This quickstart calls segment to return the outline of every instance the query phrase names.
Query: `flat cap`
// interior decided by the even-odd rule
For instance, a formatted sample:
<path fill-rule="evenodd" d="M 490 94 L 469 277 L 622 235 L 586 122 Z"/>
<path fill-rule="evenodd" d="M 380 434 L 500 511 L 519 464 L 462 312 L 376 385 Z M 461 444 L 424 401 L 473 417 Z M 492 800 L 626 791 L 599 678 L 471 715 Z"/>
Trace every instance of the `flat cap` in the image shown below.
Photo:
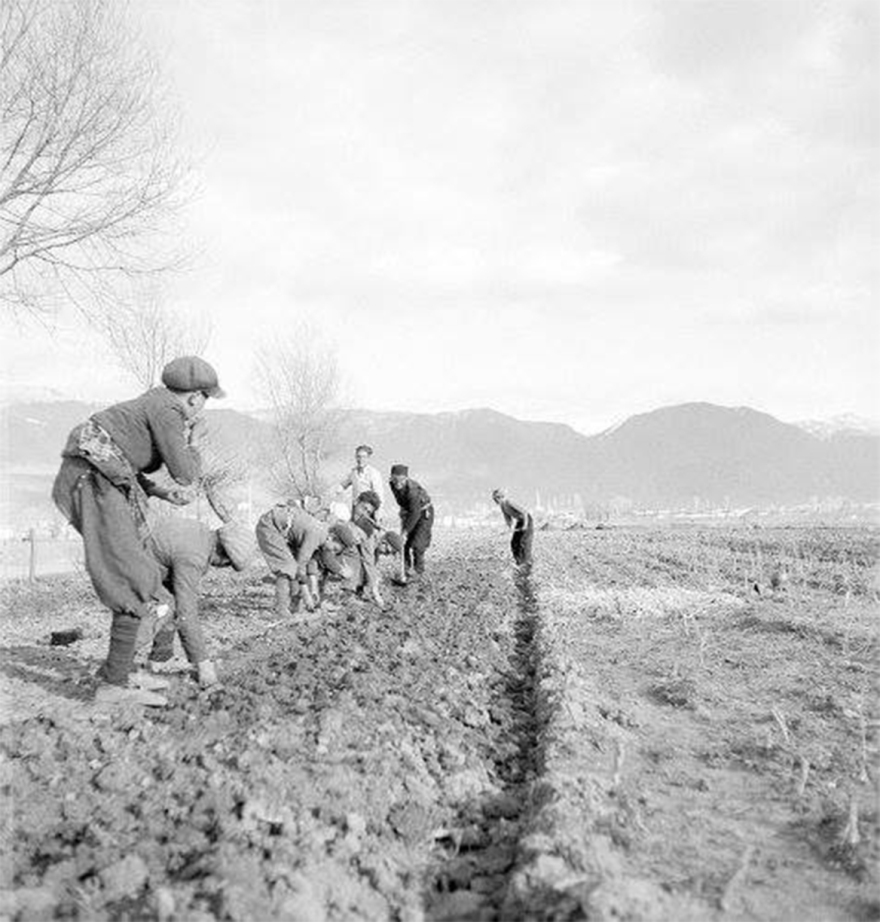
<path fill-rule="evenodd" d="M 219 385 L 217 372 L 208 362 L 197 356 L 182 356 L 172 360 L 164 366 L 161 378 L 163 384 L 170 389 L 181 392 L 203 391 L 208 397 L 219 398 L 225 397 L 225 393 Z"/>

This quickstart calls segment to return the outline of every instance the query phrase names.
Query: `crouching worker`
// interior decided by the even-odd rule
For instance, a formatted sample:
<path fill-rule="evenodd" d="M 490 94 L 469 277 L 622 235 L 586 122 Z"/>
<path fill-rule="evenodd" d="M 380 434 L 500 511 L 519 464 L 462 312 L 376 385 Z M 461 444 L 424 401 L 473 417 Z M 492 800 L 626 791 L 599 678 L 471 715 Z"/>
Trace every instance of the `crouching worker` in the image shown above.
<path fill-rule="evenodd" d="M 534 527 L 532 515 L 525 509 L 507 498 L 503 490 L 495 489 L 492 494 L 492 498 L 499 506 L 507 527 L 512 530 L 510 546 L 515 562 L 518 566 L 527 567 L 532 564 L 532 548 Z"/>
<path fill-rule="evenodd" d="M 256 536 L 259 547 L 275 579 L 275 612 L 278 617 L 285 617 L 291 613 L 291 603 L 303 604 L 307 611 L 314 611 L 320 601 L 318 561 L 314 559 L 315 553 L 330 540 L 329 526 L 293 502 L 276 505 L 262 515 L 256 524 Z M 336 539 L 332 539 L 334 550 Z"/>
<path fill-rule="evenodd" d="M 360 557 L 360 543 L 364 537 L 362 532 L 350 522 L 339 521 L 329 526 L 328 539 L 319 550 L 314 559 L 318 568 L 318 590 L 316 595 L 317 603 L 323 610 L 334 611 L 337 605 L 326 600 L 327 582 L 339 582 L 343 592 L 352 592 L 364 580 Z"/>
<path fill-rule="evenodd" d="M 165 662 L 174 655 L 174 639 L 177 634 L 189 663 L 195 668 L 196 677 L 203 688 L 218 684 L 215 664 L 210 658 L 198 612 L 201 581 L 211 567 L 231 567 L 240 572 L 247 568 L 255 557 L 256 545 L 252 530 L 241 523 L 229 522 L 215 530 L 196 520 L 166 517 L 158 520 L 153 526 L 151 536 L 154 555 L 163 572 L 163 585 L 173 594 L 175 605 L 174 619 L 155 634 L 149 656 L 151 662 Z M 139 647 L 149 645 L 149 634 L 138 638 Z"/>
<path fill-rule="evenodd" d="M 185 487 L 194 483 L 200 475 L 200 458 L 197 445 L 205 429 L 201 415 L 208 397 L 223 397 L 214 368 L 199 357 L 185 356 L 170 361 L 162 371 L 162 385 L 135 398 L 100 411 L 70 431 L 52 493 L 55 504 L 82 537 L 87 570 L 98 598 L 112 613 L 108 655 L 98 674 L 97 704 L 130 703 L 163 706 L 168 702 L 160 695 L 129 685 L 140 622 L 168 618 L 174 600 L 163 586 L 160 567 L 148 547 L 146 517 L 148 494 L 179 505 L 190 501 L 179 487 L 162 488 L 144 475 L 158 471 L 163 463 L 174 482 Z"/>
<path fill-rule="evenodd" d="M 372 491 L 364 491 L 358 498 L 353 511 L 353 521 L 366 535 L 372 542 L 374 562 L 378 565 L 381 556 L 399 556 L 403 550 L 403 541 L 397 533 L 384 529 L 377 520 L 377 513 L 380 503 L 378 496 Z"/>
<path fill-rule="evenodd" d="M 356 521 L 350 522 L 338 523 L 331 528 L 331 534 L 338 539 L 340 549 L 335 555 L 337 563 L 342 565 L 347 572 L 345 576 L 340 577 L 342 590 L 363 597 L 366 593 L 379 608 L 384 610 L 385 606 L 380 587 L 380 578 L 376 562 L 376 543 L 378 535 L 370 523 L 360 515 L 356 515 Z M 331 553 L 325 549 L 320 558 L 326 572 L 332 569 Z M 360 503 L 356 502 L 355 507 L 356 513 Z"/>

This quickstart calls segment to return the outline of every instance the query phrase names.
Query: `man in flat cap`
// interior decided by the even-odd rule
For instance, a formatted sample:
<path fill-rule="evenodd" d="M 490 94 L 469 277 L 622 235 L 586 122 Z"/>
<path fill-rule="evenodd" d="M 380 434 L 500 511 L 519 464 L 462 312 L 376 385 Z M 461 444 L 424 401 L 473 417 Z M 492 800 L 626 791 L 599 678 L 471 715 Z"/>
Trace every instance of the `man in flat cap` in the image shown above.
<path fill-rule="evenodd" d="M 257 551 L 254 530 L 240 522 L 228 521 L 215 530 L 197 520 L 166 516 L 157 519 L 152 526 L 150 543 L 154 554 L 162 569 L 163 584 L 173 595 L 175 604 L 174 617 L 152 639 L 150 631 L 139 636 L 139 645 L 146 646 L 152 640 L 149 661 L 164 662 L 174 656 L 174 635 L 179 635 L 185 655 L 194 669 L 200 685 L 207 688 L 218 683 L 215 664 L 209 655 L 198 612 L 201 581 L 211 567 L 231 567 L 240 572 L 250 565 Z"/>
<path fill-rule="evenodd" d="M 99 671 L 100 684 L 96 692 L 96 702 L 105 704 L 132 703 L 161 706 L 167 703 L 163 697 L 129 685 L 140 622 L 157 623 L 169 617 L 174 603 L 171 594 L 162 584 L 161 569 L 147 545 L 149 531 L 146 519 L 147 497 L 151 495 L 181 506 L 190 500 L 181 488 L 160 486 L 144 475 L 155 473 L 164 465 L 176 485 L 187 486 L 196 483 L 200 473 L 199 443 L 204 437 L 205 428 L 202 414 L 208 397 L 224 397 L 214 368 L 198 356 L 184 356 L 167 363 L 162 374 L 162 386 L 152 388 L 140 396 L 100 411 L 72 430 L 62 453 L 62 463 L 52 489 L 54 503 L 83 537 L 86 567 L 100 601 L 113 612 L 107 658 Z"/>
<path fill-rule="evenodd" d="M 396 464 L 391 467 L 390 478 L 390 488 L 398 504 L 401 524 L 401 537 L 404 547 L 404 561 L 407 577 L 413 576 L 420 577 L 424 571 L 424 555 L 431 543 L 434 514 L 432 501 L 426 490 L 416 481 L 410 478 L 408 467 L 402 464 Z"/>

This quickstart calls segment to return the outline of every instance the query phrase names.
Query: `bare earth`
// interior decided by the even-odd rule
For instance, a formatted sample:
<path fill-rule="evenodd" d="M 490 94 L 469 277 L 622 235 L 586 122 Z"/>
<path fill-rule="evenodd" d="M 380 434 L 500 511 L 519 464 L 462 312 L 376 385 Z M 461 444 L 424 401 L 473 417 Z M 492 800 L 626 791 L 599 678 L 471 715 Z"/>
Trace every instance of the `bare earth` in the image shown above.
<path fill-rule="evenodd" d="M 4 829 L 0 919 L 261 920 L 669 920 L 880 920 L 878 809 L 878 533 L 865 529 L 609 529 L 540 531 L 532 574 L 514 573 L 503 533 L 439 532 L 429 554 L 430 576 L 419 584 L 387 588 L 394 605 L 387 614 L 349 597 L 318 618 L 276 621 L 262 571 L 241 578 L 219 572 L 208 579 L 202 614 L 224 683 L 220 690 L 198 691 L 181 657 L 169 664 L 171 707 L 163 711 L 106 713 L 94 708 L 92 675 L 106 652 L 108 620 L 83 575 L 4 585 L 0 659 L 0 740 Z M 79 626 L 85 636 L 68 647 L 49 646 L 50 632 Z"/>

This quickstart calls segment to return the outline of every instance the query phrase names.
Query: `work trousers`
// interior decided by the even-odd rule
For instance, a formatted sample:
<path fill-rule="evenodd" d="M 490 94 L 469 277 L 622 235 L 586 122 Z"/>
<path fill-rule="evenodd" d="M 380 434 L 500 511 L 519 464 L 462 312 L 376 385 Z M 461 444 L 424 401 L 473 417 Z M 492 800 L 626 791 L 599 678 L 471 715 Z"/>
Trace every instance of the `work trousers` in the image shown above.
<path fill-rule="evenodd" d="M 515 562 L 519 565 L 532 564 L 532 557 L 533 535 L 534 530 L 532 517 L 529 514 L 525 526 L 521 529 L 515 529 L 511 539 L 511 549 Z"/>
<path fill-rule="evenodd" d="M 184 610 L 176 609 L 173 618 L 166 619 L 164 623 L 151 631 L 145 630 L 140 633 L 138 639 L 138 652 L 152 640 L 148 659 L 153 662 L 166 662 L 174 657 L 174 636 L 179 636 L 183 650 L 189 663 L 196 665 L 208 658 L 208 645 L 196 610 Z"/>
<path fill-rule="evenodd" d="M 108 658 L 101 670 L 104 679 L 115 684 L 126 685 L 133 661 L 140 619 L 155 617 L 156 604 L 174 601 L 162 585 L 160 567 L 147 547 L 145 537 L 140 530 L 132 502 L 124 487 L 115 486 L 83 458 L 64 458 L 53 487 L 53 501 L 82 537 L 87 571 L 99 600 L 113 612 Z"/>
<path fill-rule="evenodd" d="M 431 543 L 434 514 L 433 506 L 428 506 L 422 513 L 415 526 L 407 535 L 404 547 L 404 560 L 407 570 L 413 569 L 418 573 L 424 572 L 424 561 L 425 553 Z"/>

